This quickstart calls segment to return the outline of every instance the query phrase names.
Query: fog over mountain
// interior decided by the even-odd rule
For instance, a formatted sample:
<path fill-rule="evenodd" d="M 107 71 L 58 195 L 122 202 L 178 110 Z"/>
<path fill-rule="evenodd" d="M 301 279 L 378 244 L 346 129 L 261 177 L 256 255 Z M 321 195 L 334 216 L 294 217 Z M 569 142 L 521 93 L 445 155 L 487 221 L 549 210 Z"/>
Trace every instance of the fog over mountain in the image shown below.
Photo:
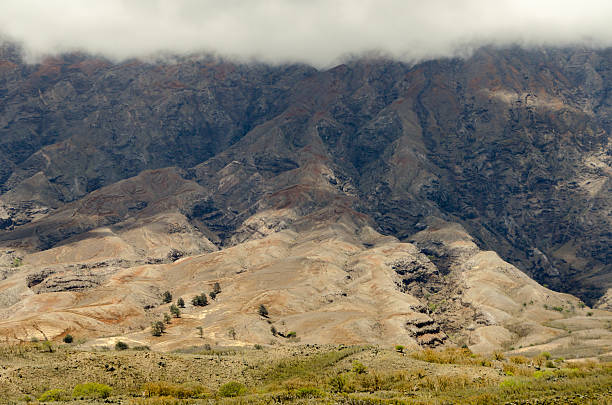
<path fill-rule="evenodd" d="M 608 23 L 612 12 L 612 3 L 603 0 L 573 1 L 565 0 L 515 1 L 461 0 L 457 1 L 371 0 L 254 1 L 134 0 L 81 1 L 77 0 L 3 0 L 0 6 L 0 31 L 6 37 L 22 44 L 30 61 L 35 61 L 45 54 L 81 50 L 115 59 L 146 56 L 160 52 L 180 53 L 205 52 L 247 59 L 256 58 L 265 62 L 304 62 L 320 67 L 328 67 L 352 55 L 376 51 L 409 62 L 438 57 L 464 55 L 483 45 L 565 46 L 584 45 L 592 47 L 612 46 L 612 26 Z"/>
<path fill-rule="evenodd" d="M 210 343 L 221 346 L 282 345 L 297 336 L 302 344 L 401 344 L 409 347 L 466 346 L 474 352 L 510 351 L 513 355 L 551 353 L 553 357 L 612 359 L 612 28 L 612 4 L 594 1 L 286 1 L 0 1 L 0 95 L 0 341 L 63 340 L 68 334 L 89 339 L 89 347 L 114 345 L 116 340 L 164 351 Z M 168 325 L 166 291 L 187 304 Z M 161 337 L 156 328 L 163 318 L 168 326 Z"/>

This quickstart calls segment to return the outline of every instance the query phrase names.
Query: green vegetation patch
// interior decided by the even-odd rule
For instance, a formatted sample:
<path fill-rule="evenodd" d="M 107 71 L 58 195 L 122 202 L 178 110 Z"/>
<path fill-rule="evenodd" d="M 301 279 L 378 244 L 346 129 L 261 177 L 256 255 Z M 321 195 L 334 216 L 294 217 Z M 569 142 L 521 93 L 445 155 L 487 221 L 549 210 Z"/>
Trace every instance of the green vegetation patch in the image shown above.
<path fill-rule="evenodd" d="M 111 387 L 105 384 L 90 382 L 76 385 L 73 390 L 73 397 L 78 398 L 89 398 L 102 399 L 107 398 L 111 395 L 112 389 Z"/>

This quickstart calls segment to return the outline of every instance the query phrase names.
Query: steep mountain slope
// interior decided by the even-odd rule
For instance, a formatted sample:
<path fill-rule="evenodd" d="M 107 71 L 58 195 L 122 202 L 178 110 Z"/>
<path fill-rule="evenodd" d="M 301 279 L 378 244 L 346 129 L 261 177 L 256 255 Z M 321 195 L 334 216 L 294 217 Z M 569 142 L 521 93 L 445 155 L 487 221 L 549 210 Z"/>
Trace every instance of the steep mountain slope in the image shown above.
<path fill-rule="evenodd" d="M 23 64 L 16 49 L 6 44 L 0 53 L 0 242 L 3 254 L 0 331 L 22 338 L 45 326 L 51 336 L 82 328 L 92 334 L 126 333 L 160 315 L 159 293 L 167 288 L 187 298 L 218 280 L 229 287 L 210 309 L 191 308 L 178 327 L 192 328 L 204 318 L 211 339 L 220 339 L 232 327 L 243 341 L 267 341 L 270 326 L 255 314 L 258 303 L 267 301 L 274 317 L 308 341 L 411 341 L 434 345 L 451 338 L 485 350 L 516 342 L 532 344 L 557 338 L 564 333 L 543 324 L 564 317 L 588 322 L 577 299 L 540 287 L 518 270 L 556 290 L 575 294 L 590 304 L 610 309 L 612 288 L 610 94 L 612 51 L 564 50 L 481 49 L 467 60 L 440 60 L 411 65 L 385 60 L 358 60 L 322 72 L 307 66 L 240 65 L 206 58 L 178 58 L 172 61 L 115 63 L 78 54 L 49 59 L 38 65 Z M 603 311 L 595 313 L 598 322 L 610 315 Z"/>

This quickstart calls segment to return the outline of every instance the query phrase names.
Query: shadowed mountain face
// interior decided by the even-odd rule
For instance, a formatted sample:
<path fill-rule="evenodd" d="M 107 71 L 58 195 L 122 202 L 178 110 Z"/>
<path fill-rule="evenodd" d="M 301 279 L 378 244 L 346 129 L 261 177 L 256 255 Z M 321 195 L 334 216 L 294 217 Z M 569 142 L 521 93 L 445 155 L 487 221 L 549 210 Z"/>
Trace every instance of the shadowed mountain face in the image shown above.
<path fill-rule="evenodd" d="M 481 250 L 492 250 L 536 280 L 558 291 L 573 293 L 593 305 L 612 306 L 612 94 L 612 51 L 547 49 L 538 51 L 480 49 L 469 59 L 436 60 L 413 65 L 383 60 L 359 60 L 324 71 L 301 65 L 271 66 L 186 58 L 156 63 L 129 61 L 119 64 L 78 54 L 49 59 L 37 65 L 23 64 L 16 50 L 6 45 L 0 52 L 0 230 L 5 279 L 20 270 L 13 265 L 16 260 L 33 273 L 52 264 L 113 258 L 124 262 L 103 262 L 102 268 L 158 263 L 235 246 L 280 232 L 306 233 L 349 217 L 353 226 L 415 244 L 443 274 L 454 263 L 438 242 L 416 237 L 439 221 L 460 224 Z M 80 260 L 57 259 L 71 254 L 70 247 L 103 240 L 114 247 L 100 256 L 89 249 Z"/>

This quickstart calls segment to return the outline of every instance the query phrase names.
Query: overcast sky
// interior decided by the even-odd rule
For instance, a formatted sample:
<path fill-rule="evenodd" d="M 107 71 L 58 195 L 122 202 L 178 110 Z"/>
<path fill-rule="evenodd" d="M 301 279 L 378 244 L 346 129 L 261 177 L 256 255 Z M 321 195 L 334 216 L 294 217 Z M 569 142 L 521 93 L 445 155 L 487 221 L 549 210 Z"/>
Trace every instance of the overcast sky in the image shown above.
<path fill-rule="evenodd" d="M 83 50 L 117 59 L 150 55 L 161 51 L 174 53 L 213 52 L 221 55 L 274 62 L 300 61 L 323 67 L 330 66 L 351 55 L 380 51 L 394 57 L 412 61 L 431 57 L 460 55 L 471 48 L 491 44 L 501 45 L 520 44 L 526 46 L 548 45 L 559 46 L 571 45 L 612 46 L 612 0 L 297 0 L 0 0 L 0 32 L 6 37 L 21 42 L 31 58 L 64 51 Z"/>

